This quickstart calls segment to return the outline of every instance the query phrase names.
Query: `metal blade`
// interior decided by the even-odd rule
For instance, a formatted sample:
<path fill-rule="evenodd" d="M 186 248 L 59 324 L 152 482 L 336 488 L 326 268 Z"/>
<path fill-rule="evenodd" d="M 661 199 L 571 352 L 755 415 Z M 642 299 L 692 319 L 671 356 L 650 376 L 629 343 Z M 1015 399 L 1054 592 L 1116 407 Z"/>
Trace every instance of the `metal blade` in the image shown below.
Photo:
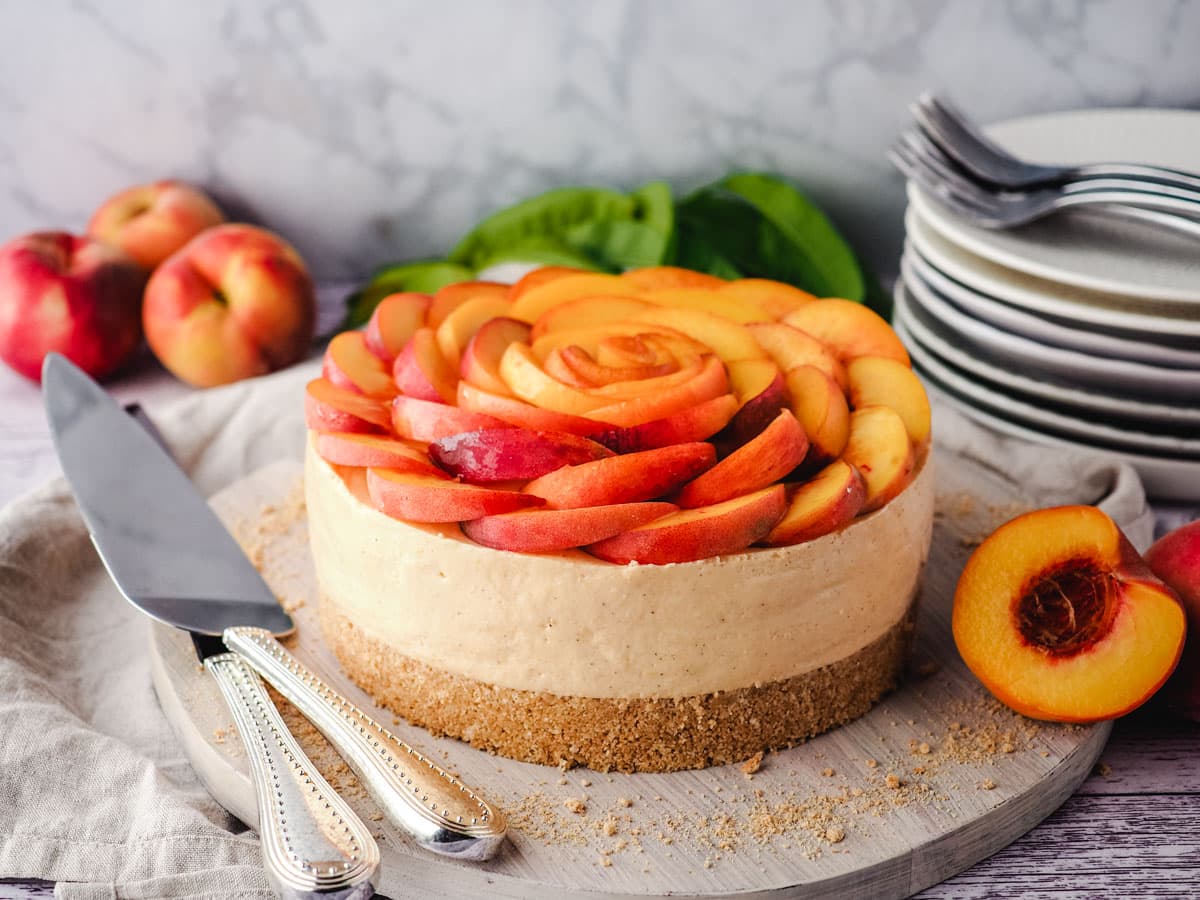
<path fill-rule="evenodd" d="M 58 353 L 49 355 L 43 369 L 45 407 L 60 462 L 103 563 L 124 596 L 154 618 L 180 628 L 209 635 L 220 635 L 227 626 L 254 625 L 282 635 L 295 627 L 254 567 L 182 470 L 156 440 L 88 376 Z"/>

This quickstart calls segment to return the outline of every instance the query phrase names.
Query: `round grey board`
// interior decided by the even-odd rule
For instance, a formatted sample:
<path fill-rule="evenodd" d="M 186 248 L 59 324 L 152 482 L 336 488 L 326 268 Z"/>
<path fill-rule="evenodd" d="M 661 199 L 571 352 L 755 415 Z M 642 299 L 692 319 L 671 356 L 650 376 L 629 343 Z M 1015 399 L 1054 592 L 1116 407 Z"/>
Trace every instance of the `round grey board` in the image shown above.
<path fill-rule="evenodd" d="M 883 898 L 907 896 L 971 866 L 1028 831 L 1065 801 L 1093 768 L 1109 736 L 1109 724 L 1086 727 L 1034 723 L 996 705 L 958 659 L 949 630 L 950 600 L 959 571 L 979 529 L 994 527 L 984 503 L 963 503 L 966 485 L 944 484 L 956 474 L 939 468 L 939 489 L 964 509 L 940 511 L 924 583 L 914 657 L 937 671 L 909 678 L 865 717 L 798 746 L 768 755 L 751 777 L 738 764 L 688 772 L 628 775 L 548 768 L 497 757 L 400 721 L 392 729 L 506 810 L 511 820 L 509 843 L 496 860 L 469 865 L 424 853 L 386 821 L 319 734 L 299 728 L 301 745 L 377 834 L 383 855 L 379 892 L 392 897 L 724 897 Z M 347 679 L 323 641 L 316 619 L 316 591 L 302 515 L 291 522 L 277 512 L 299 486 L 301 466 L 288 460 L 261 470 L 216 495 L 213 505 L 244 544 L 251 533 L 265 578 L 293 611 L 299 629 L 290 642 L 294 653 L 373 716 L 388 724 L 395 718 Z M 245 758 L 215 684 L 198 664 L 187 634 L 159 624 L 149 625 L 155 685 L 162 705 L 195 769 L 217 801 L 252 827 L 257 816 Z M 569 799 L 585 799 L 586 812 L 578 815 L 562 805 Z M 274 525 L 261 512 L 274 506 Z M 889 773 L 902 783 L 889 788 Z"/>

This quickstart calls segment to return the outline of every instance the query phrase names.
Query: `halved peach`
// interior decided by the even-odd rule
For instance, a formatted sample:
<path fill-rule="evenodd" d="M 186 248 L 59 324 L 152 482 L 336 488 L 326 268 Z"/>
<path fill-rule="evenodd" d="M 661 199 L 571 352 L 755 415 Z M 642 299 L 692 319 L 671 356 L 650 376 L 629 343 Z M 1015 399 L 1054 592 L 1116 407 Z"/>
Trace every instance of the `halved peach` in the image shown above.
<path fill-rule="evenodd" d="M 848 396 L 854 409 L 875 405 L 887 406 L 899 414 L 914 445 L 920 447 L 929 439 L 931 424 L 931 412 L 928 397 L 920 380 L 910 368 L 890 358 L 865 356 L 852 359 L 846 368 L 849 381 Z"/>
<path fill-rule="evenodd" d="M 716 463 L 715 451 L 711 444 L 697 442 L 670 446 L 617 456 L 563 468 L 530 482 L 524 489 L 528 493 L 543 498 L 552 507 L 561 509 L 597 506 L 644 501 L 661 497 Z"/>
<path fill-rule="evenodd" d="M 509 317 L 498 317 L 484 323 L 469 341 L 463 353 L 460 365 L 460 377 L 482 389 L 508 396 L 512 395 L 499 372 L 500 361 L 509 344 L 529 341 L 530 329 L 528 324 Z"/>
<path fill-rule="evenodd" d="M 471 298 L 458 306 L 446 315 L 436 330 L 437 344 L 444 357 L 452 368 L 458 369 L 466 346 L 478 330 L 488 321 L 505 315 L 510 305 L 505 297 L 492 294 L 484 294 Z"/>
<path fill-rule="evenodd" d="M 807 333 L 833 348 L 844 362 L 860 356 L 879 356 L 891 358 L 910 366 L 910 361 L 907 352 L 887 321 L 863 304 L 841 298 L 826 298 L 804 305 L 784 317 L 783 322 Z"/>
<path fill-rule="evenodd" d="M 699 310 L 721 316 L 731 321 L 743 324 L 757 322 L 768 322 L 773 321 L 772 317 L 753 302 L 734 295 L 721 293 L 705 288 L 665 288 L 646 292 L 642 297 L 649 303 L 657 306 L 675 309 L 686 309 Z"/>
<path fill-rule="evenodd" d="M 348 390 L 385 400 L 395 396 L 397 388 L 383 360 L 368 348 L 364 334 L 358 331 L 345 331 L 332 338 L 325 352 L 322 370 L 323 374 L 331 383 Z"/>
<path fill-rule="evenodd" d="M 497 418 L 438 402 L 401 395 L 393 399 L 390 412 L 390 423 L 394 431 L 401 437 L 422 442 L 428 442 L 459 433 L 497 427 L 504 427 L 509 424 Z"/>
<path fill-rule="evenodd" d="M 428 294 L 403 292 L 385 296 L 376 307 L 365 329 L 365 337 L 368 348 L 386 363 L 391 363 L 418 328 L 423 327 L 432 299 Z"/>
<path fill-rule="evenodd" d="M 451 435 L 429 443 L 429 456 L 444 470 L 468 482 L 479 483 L 533 479 L 568 465 L 574 465 L 614 456 L 610 449 L 589 439 L 563 432 L 538 432 L 516 427 L 497 427 Z"/>
<path fill-rule="evenodd" d="M 564 266 L 542 266 L 529 272 L 510 286 L 508 296 L 511 303 L 533 288 L 561 278 L 581 274 L 585 274 L 585 270 Z"/>
<path fill-rule="evenodd" d="M 1157 540 L 1146 552 L 1145 560 L 1153 572 L 1177 594 L 1185 609 L 1188 634 L 1180 664 L 1162 692 L 1169 707 L 1194 721 L 1200 722 L 1200 521 L 1195 521 L 1175 529 Z"/>
<path fill-rule="evenodd" d="M 810 365 L 820 369 L 832 377 L 843 391 L 847 388 L 847 376 L 844 367 L 832 349 L 812 336 L 791 326 L 776 322 L 749 325 L 748 329 L 760 345 L 784 373 L 801 365 Z"/>
<path fill-rule="evenodd" d="M 900 493 L 908 483 L 915 464 L 913 449 L 903 421 L 898 414 L 888 407 L 876 406 L 858 409 L 850 414 L 848 439 L 841 458 L 859 470 L 867 489 L 862 512 L 870 512 L 884 505 Z"/>
<path fill-rule="evenodd" d="M 510 396 L 503 396 L 476 387 L 464 381 L 458 384 L 458 407 L 464 411 L 483 415 L 512 425 L 537 431 L 559 431 L 587 437 L 605 433 L 611 430 L 610 426 L 590 419 L 540 408 Z"/>
<path fill-rule="evenodd" d="M 811 540 L 836 531 L 845 526 L 857 516 L 865 500 L 866 488 L 861 476 L 855 468 L 842 460 L 836 460 L 817 473 L 814 477 L 798 485 L 790 495 L 787 512 L 762 542 L 771 546 L 791 545 Z"/>
<path fill-rule="evenodd" d="M 531 336 L 535 339 L 549 332 L 585 329 L 613 322 L 622 321 L 653 306 L 633 297 L 617 296 L 590 296 L 565 302 L 550 308 L 533 323 Z"/>
<path fill-rule="evenodd" d="M 375 507 L 388 516 L 408 521 L 428 523 L 457 522 L 542 505 L 540 498 L 523 493 L 460 483 L 448 477 L 378 468 L 368 468 L 366 478 L 369 495 Z"/>
<path fill-rule="evenodd" d="M 729 385 L 725 369 L 718 358 L 711 356 L 705 358 L 700 368 L 694 376 L 651 393 L 592 408 L 582 413 L 586 417 L 618 426 L 629 427 L 659 419 L 729 392 Z M 606 401 L 612 399 L 599 396 L 605 388 L 590 391 L 588 396 Z"/>
<path fill-rule="evenodd" d="M 661 418 L 630 427 L 613 429 L 599 434 L 592 434 L 593 439 L 620 453 L 627 453 L 679 444 L 703 441 L 718 433 L 729 424 L 737 409 L 737 402 L 732 394 L 724 394 Z"/>
<path fill-rule="evenodd" d="M 592 273 L 584 273 L 563 276 L 529 288 L 514 298 L 509 315 L 532 324 L 549 310 L 567 302 L 593 296 L 618 297 L 636 297 L 641 293 L 640 289 L 615 275 Z"/>
<path fill-rule="evenodd" d="M 629 270 L 619 277 L 645 291 L 675 288 L 685 288 L 715 290 L 727 284 L 725 280 L 715 276 L 675 266 L 655 266 Z"/>
<path fill-rule="evenodd" d="M 422 472 L 432 475 L 444 475 L 432 461 L 426 452 L 401 440 L 377 435 L 354 433 L 320 433 L 315 436 L 314 447 L 319 456 L 334 465 L 365 467 L 380 467 L 404 471 Z"/>
<path fill-rule="evenodd" d="M 677 503 L 684 508 L 694 508 L 713 505 L 735 497 L 745 495 L 770 485 L 787 475 L 803 461 L 808 449 L 808 441 L 803 428 L 792 413 L 785 409 L 762 432 L 682 488 L 677 495 Z"/>
<path fill-rule="evenodd" d="M 479 544 L 497 549 L 530 553 L 558 551 L 593 543 L 647 523 L 677 510 L 677 506 L 664 502 L 643 502 L 572 509 L 536 509 L 485 517 L 462 523 L 462 529 L 467 536 Z"/>
<path fill-rule="evenodd" d="M 784 485 L 774 485 L 763 490 L 710 506 L 676 512 L 594 544 L 586 548 L 593 555 L 614 563 L 666 564 L 687 562 L 739 552 L 764 537 L 782 516 L 787 505 Z"/>
<path fill-rule="evenodd" d="M 417 330 L 395 359 L 393 366 L 393 376 L 395 383 L 402 393 L 415 398 L 438 402 L 453 403 L 456 397 L 458 376 L 456 371 L 445 358 L 438 346 L 434 329 L 424 327 Z"/>
<path fill-rule="evenodd" d="M 1053 721 L 1090 722 L 1121 716 L 1142 704 L 1167 680 L 1178 661 L 1185 637 L 1185 614 L 1176 596 L 1156 578 L 1110 517 L 1094 507 L 1068 506 L 1035 511 L 1018 517 L 1000 527 L 979 546 L 965 565 L 955 593 L 952 620 L 955 642 L 968 667 L 998 699 L 1024 715 Z"/>
<path fill-rule="evenodd" d="M 785 379 L 791 409 L 803 426 L 811 444 L 810 454 L 813 461 L 828 461 L 838 458 L 845 448 L 849 433 L 849 409 L 844 395 L 832 377 L 814 366 L 801 366 L 786 372 Z"/>
<path fill-rule="evenodd" d="M 313 431 L 336 432 L 375 433 L 388 430 L 390 424 L 390 414 L 386 404 L 376 399 L 338 387 L 323 377 L 307 382 L 305 397 L 305 414 L 307 427 Z"/>
<path fill-rule="evenodd" d="M 652 308 L 633 317 L 633 322 L 662 326 L 680 332 L 707 347 L 726 363 L 742 360 L 767 358 L 766 354 L 745 326 L 716 314 L 697 309 Z"/>
<path fill-rule="evenodd" d="M 434 295 L 427 317 L 426 325 L 435 331 L 454 310 L 471 300 L 482 297 L 489 297 L 496 299 L 507 300 L 510 288 L 507 284 L 483 281 L 468 281 L 451 284 L 442 288 Z"/>
<path fill-rule="evenodd" d="M 769 314 L 773 319 L 777 320 L 800 307 L 816 300 L 815 296 L 791 285 L 765 279 L 743 278 L 724 283 L 718 290 L 722 293 L 752 302 Z"/>

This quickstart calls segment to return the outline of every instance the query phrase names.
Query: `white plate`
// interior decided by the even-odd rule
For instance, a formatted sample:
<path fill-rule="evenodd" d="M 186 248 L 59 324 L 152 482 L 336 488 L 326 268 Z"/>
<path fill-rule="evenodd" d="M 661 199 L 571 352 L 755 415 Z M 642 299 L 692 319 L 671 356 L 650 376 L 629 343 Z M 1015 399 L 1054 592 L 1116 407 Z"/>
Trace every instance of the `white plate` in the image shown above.
<path fill-rule="evenodd" d="M 1200 349 L 1192 350 L 1126 337 L 1119 332 L 1102 332 L 1087 330 L 1075 325 L 1041 317 L 974 291 L 948 277 L 929 263 L 907 242 L 901 262 L 901 272 L 910 286 L 916 281 L 922 281 L 965 314 L 1005 332 L 1057 347 L 1093 354 L 1106 358 L 1130 360 L 1163 366 L 1200 369 Z"/>
<path fill-rule="evenodd" d="M 1082 391 L 1033 379 L 991 364 L 975 354 L 966 352 L 941 336 L 920 317 L 908 285 L 897 284 L 894 324 L 901 326 L 912 343 L 1007 395 L 1021 397 L 1029 401 L 1039 401 L 1072 415 L 1100 421 L 1131 420 L 1139 423 L 1139 427 L 1156 433 L 1144 435 L 1152 442 L 1164 437 L 1169 442 L 1179 438 L 1178 431 L 1190 432 L 1200 427 L 1200 407 L 1148 404 L 1129 399 Z M 1177 448 L 1168 442 L 1154 449 L 1173 451 Z M 1120 430 L 1123 436 L 1138 432 L 1122 426 Z M 1172 434 L 1161 434 L 1162 429 Z"/>
<path fill-rule="evenodd" d="M 907 235 L 914 248 L 926 261 L 952 279 L 976 291 L 1016 306 L 1069 321 L 1078 321 L 1092 327 L 1114 329 L 1156 341 L 1167 341 L 1194 349 L 1200 344 L 1200 320 L 1171 316 L 1161 309 L 1149 314 L 1141 305 L 1135 309 L 1115 295 L 1102 295 L 1032 277 L 981 258 L 946 239 L 927 223 L 910 205 L 905 217 Z M 1200 245 L 1196 252 L 1200 259 Z"/>
<path fill-rule="evenodd" d="M 1179 402 L 1194 407 L 1200 407 L 1200 369 L 1166 368 L 1053 347 L 1002 331 L 970 317 L 942 298 L 919 277 L 907 281 L 910 302 L 928 326 L 963 350 L 975 351 L 996 365 L 1073 387 L 1087 388 L 1104 393 L 1113 393 L 1155 403 Z"/>
<path fill-rule="evenodd" d="M 1139 223 L 1092 212 L 1058 214 L 1015 230 L 994 231 L 968 225 L 932 202 L 918 203 L 922 215 L 949 239 L 984 258 L 1034 276 L 1087 289 L 1124 295 L 1133 298 L 1200 305 L 1200 256 L 1197 239 Z M 1016 155 L 1034 162 L 1073 164 L 1089 162 L 1145 162 L 1194 172 L 1200 162 L 1200 112 L 1180 110 L 1089 110 L 1025 117 L 987 127 L 987 134 Z"/>
<path fill-rule="evenodd" d="M 1164 454 L 1192 457 L 1200 464 L 1200 439 L 1165 436 L 1078 419 L 1026 402 L 985 385 L 957 371 L 941 360 L 922 339 L 930 334 L 912 314 L 905 302 L 905 286 L 896 288 L 896 310 L 895 325 L 913 359 L 923 372 L 956 394 L 978 403 L 983 408 L 1014 422 L 1107 449 L 1155 455 Z M 955 354 L 955 362 L 962 358 L 961 354 Z"/>

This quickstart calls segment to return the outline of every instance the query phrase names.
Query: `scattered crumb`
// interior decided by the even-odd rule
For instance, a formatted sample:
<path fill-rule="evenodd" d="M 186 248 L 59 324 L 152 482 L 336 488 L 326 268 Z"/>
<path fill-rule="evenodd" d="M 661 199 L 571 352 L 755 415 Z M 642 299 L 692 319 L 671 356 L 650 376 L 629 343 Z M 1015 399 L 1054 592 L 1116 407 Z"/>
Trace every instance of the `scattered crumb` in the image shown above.
<path fill-rule="evenodd" d="M 899 777 L 891 773 L 888 773 L 885 778 L 885 783 L 889 789 L 899 789 L 904 783 Z"/>
<path fill-rule="evenodd" d="M 825 777 L 832 777 L 836 774 L 834 768 L 827 767 L 821 771 L 821 775 Z"/>
<path fill-rule="evenodd" d="M 569 782 L 565 777 L 560 777 L 557 781 L 558 786 L 566 786 Z"/>
<path fill-rule="evenodd" d="M 609 816 L 602 824 L 602 831 L 607 836 L 615 836 L 618 831 L 618 825 L 615 819 Z"/>
<path fill-rule="evenodd" d="M 764 757 L 764 753 L 760 751 L 744 762 L 741 766 L 741 771 L 747 776 L 752 775 L 759 771 Z"/>
<path fill-rule="evenodd" d="M 996 787 L 996 783 L 992 779 L 988 778 L 982 781 L 979 786 L 982 790 L 988 791 L 992 790 Z"/>
<path fill-rule="evenodd" d="M 629 808 L 633 806 L 633 801 L 626 797 L 619 797 L 617 801 L 618 805 L 623 806 L 621 807 Z"/>
<path fill-rule="evenodd" d="M 825 839 L 831 843 L 839 843 L 843 841 L 845 837 L 845 833 L 843 829 L 836 827 L 829 827 L 825 833 Z"/>
<path fill-rule="evenodd" d="M 870 768 L 875 768 L 878 766 L 878 762 L 874 758 L 870 758 L 865 761 L 866 766 Z"/>
<path fill-rule="evenodd" d="M 591 786 L 592 782 L 588 779 L 581 779 L 581 786 L 586 788 Z"/>
<path fill-rule="evenodd" d="M 607 856 L 602 856 L 600 860 L 600 865 L 606 868 L 612 866 L 612 860 Z"/>
<path fill-rule="evenodd" d="M 577 815 L 584 815 L 587 810 L 587 806 L 585 800 L 578 798 L 569 798 L 563 802 L 564 808 Z"/>

